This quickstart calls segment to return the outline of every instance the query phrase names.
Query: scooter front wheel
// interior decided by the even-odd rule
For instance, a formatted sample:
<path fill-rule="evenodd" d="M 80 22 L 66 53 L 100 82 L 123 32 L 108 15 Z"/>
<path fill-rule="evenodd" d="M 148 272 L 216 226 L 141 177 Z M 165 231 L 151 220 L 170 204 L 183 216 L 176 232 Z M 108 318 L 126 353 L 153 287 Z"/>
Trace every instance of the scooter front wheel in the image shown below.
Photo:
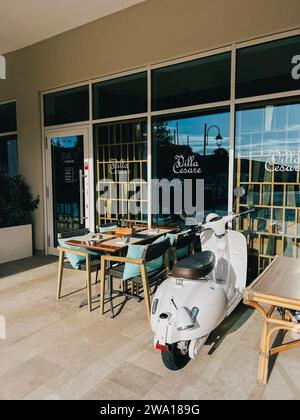
<path fill-rule="evenodd" d="M 177 371 L 183 369 L 189 362 L 191 360 L 189 356 L 189 352 L 184 352 L 180 349 L 178 347 L 177 343 L 176 343 L 169 346 L 169 351 L 162 351 L 161 354 L 162 356 L 162 360 L 166 368 L 173 371 Z"/>

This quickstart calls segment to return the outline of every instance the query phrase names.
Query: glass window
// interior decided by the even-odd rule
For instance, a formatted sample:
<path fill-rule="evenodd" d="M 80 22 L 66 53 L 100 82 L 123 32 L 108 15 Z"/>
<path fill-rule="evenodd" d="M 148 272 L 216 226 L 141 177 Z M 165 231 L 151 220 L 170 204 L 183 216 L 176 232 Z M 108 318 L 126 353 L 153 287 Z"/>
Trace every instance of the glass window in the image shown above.
<path fill-rule="evenodd" d="M 44 96 L 44 122 L 45 126 L 50 126 L 85 121 L 89 120 L 89 86 L 83 86 L 81 87 L 52 93 Z"/>
<path fill-rule="evenodd" d="M 130 115 L 147 112 L 147 72 L 144 72 L 128 76 L 97 83 L 93 85 L 93 115 L 94 119 L 108 118 L 117 116 Z"/>
<path fill-rule="evenodd" d="M 0 136 L 0 175 L 17 176 L 18 174 L 18 157 L 17 138 L 14 134 L 10 136 Z"/>
<path fill-rule="evenodd" d="M 238 50 L 237 55 L 237 87 L 236 94 L 237 98 L 248 97 L 300 89 L 300 61 L 299 57 L 300 53 L 300 36 L 290 38 L 258 45 Z"/>
<path fill-rule="evenodd" d="M 236 185 L 244 187 L 247 195 L 238 201 L 238 210 L 243 210 L 248 206 L 254 206 L 256 211 L 251 220 L 247 217 L 239 222 L 238 228 L 246 233 L 250 249 L 250 256 L 249 275 L 251 280 L 270 263 L 276 255 L 300 258 L 300 191 L 299 187 L 300 175 L 300 101 L 283 101 L 271 102 L 263 105 L 243 106 L 237 110 L 235 159 L 236 167 Z"/>
<path fill-rule="evenodd" d="M 17 131 L 16 112 L 16 102 L 13 102 L 1 105 L 0 106 L 0 133 L 4 133 L 13 132 Z"/>
<path fill-rule="evenodd" d="M 176 108 L 226 100 L 230 99 L 231 53 L 225 53 L 183 63 L 154 70 L 152 74 L 153 96 L 153 111 Z"/>
<path fill-rule="evenodd" d="M 96 219 L 99 225 L 116 221 L 122 219 L 133 222 L 146 222 L 148 218 L 147 155 L 147 124 L 146 120 L 135 120 L 94 126 L 94 140 L 96 171 L 96 179 L 97 215 Z"/>
<path fill-rule="evenodd" d="M 165 197 L 160 193 L 159 200 L 159 210 L 153 218 L 154 223 L 164 225 L 181 222 L 181 213 L 193 217 L 197 215 L 186 211 L 196 205 L 197 199 L 197 189 L 196 180 L 204 179 L 204 203 L 201 204 L 205 214 L 216 212 L 222 215 L 227 214 L 228 208 L 228 187 L 230 120 L 227 110 L 203 113 L 188 114 L 156 119 L 153 128 L 153 178 L 159 181 L 164 180 L 173 181 L 174 192 L 177 188 L 177 181 L 181 186 L 178 190 L 176 200 L 177 204 L 179 199 L 184 210 L 179 213 L 172 190 L 168 205 Z M 188 188 L 186 182 L 190 182 Z M 190 191 L 185 191 L 186 187 Z"/>

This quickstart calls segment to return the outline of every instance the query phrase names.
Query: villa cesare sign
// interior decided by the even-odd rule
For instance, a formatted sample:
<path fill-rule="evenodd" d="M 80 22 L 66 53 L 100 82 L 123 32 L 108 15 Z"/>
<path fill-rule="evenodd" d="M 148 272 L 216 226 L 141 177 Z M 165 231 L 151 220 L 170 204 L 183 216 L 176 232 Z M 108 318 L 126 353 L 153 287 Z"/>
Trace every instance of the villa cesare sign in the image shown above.
<path fill-rule="evenodd" d="M 268 160 L 266 161 L 265 166 L 266 170 L 270 172 L 294 172 L 300 170 L 300 152 L 296 151 L 286 151 L 282 152 L 278 151 L 271 151 Z"/>
<path fill-rule="evenodd" d="M 175 162 L 173 166 L 173 172 L 176 174 L 198 174 L 202 173 L 202 169 L 200 168 L 199 163 L 195 160 L 195 156 L 184 157 L 183 155 L 176 155 L 175 158 Z"/>
<path fill-rule="evenodd" d="M 111 175 L 125 175 L 130 174 L 130 170 L 129 170 L 127 162 L 123 161 L 125 160 L 117 161 L 117 159 L 112 159 L 111 162 L 109 170 Z"/>

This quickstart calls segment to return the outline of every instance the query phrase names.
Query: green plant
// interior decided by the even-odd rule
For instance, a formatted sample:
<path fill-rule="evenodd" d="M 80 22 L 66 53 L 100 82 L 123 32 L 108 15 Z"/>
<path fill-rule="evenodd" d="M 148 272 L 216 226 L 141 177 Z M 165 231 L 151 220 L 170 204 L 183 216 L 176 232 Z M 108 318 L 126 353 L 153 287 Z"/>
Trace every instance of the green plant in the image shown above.
<path fill-rule="evenodd" d="M 12 177 L 0 175 L 0 228 L 7 227 L 18 226 L 32 223 L 32 212 L 37 209 L 40 201 L 40 197 L 33 198 L 30 192 L 29 187 L 22 176 Z"/>

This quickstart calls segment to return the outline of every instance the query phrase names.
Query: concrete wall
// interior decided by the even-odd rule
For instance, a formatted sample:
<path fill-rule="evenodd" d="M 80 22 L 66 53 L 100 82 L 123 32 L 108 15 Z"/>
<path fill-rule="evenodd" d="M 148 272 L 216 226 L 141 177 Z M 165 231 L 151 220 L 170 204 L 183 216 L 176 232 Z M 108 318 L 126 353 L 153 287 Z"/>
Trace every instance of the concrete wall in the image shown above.
<path fill-rule="evenodd" d="M 142 66 L 231 44 L 300 27 L 300 0 L 148 0 L 146 2 L 39 43 L 7 55 L 7 71 L 8 79 L 0 82 L 0 101 L 17 97 L 20 170 L 30 184 L 33 193 L 39 193 L 43 199 L 42 176 L 42 153 L 39 92 L 44 90 Z M 35 247 L 40 250 L 44 249 L 43 201 L 35 215 Z"/>

